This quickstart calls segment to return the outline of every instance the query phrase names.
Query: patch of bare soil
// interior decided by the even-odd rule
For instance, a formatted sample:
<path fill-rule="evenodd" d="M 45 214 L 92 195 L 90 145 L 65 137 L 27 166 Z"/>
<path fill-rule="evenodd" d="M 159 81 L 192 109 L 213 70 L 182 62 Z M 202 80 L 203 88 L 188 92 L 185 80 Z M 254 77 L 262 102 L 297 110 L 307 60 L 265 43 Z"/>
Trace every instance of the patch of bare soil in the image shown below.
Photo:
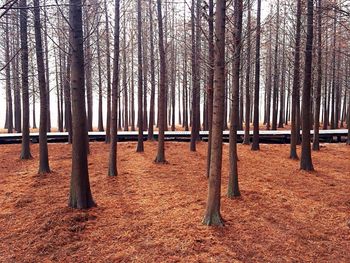
<path fill-rule="evenodd" d="M 239 174 L 242 197 L 234 200 L 226 198 L 228 166 L 228 146 L 224 145 L 224 155 L 222 193 L 222 214 L 227 223 L 225 227 L 213 228 L 201 225 L 207 197 L 207 181 L 205 177 L 206 143 L 198 143 L 198 152 L 190 152 L 188 143 L 166 143 L 166 157 L 170 164 L 160 165 L 153 163 L 156 153 L 157 142 L 145 142 L 145 153 L 136 153 L 136 143 L 118 143 L 118 163 L 119 175 L 114 178 L 107 177 L 108 145 L 92 142 L 89 163 L 92 194 L 98 206 L 90 210 L 75 211 L 67 207 L 71 161 L 70 146 L 66 144 L 49 144 L 50 162 L 53 173 L 38 177 L 38 145 L 32 145 L 34 159 L 29 161 L 19 161 L 20 145 L 10 145 L 0 146 L 0 262 L 118 262 L 123 261 L 146 262 L 339 262 L 350 262 L 350 189 L 350 147 L 338 144 L 323 145 L 322 150 L 312 154 L 316 172 L 310 173 L 299 171 L 299 163 L 288 159 L 289 145 L 262 145 L 261 152 L 251 152 L 248 146 L 239 145 Z"/>

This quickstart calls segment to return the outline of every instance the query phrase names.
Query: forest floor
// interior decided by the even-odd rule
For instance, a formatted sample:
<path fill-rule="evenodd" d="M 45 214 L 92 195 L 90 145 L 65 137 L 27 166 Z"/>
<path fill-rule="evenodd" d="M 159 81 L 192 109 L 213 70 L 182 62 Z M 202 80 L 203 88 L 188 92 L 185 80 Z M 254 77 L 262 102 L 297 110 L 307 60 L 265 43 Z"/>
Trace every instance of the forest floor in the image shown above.
<path fill-rule="evenodd" d="M 310 173 L 299 171 L 299 162 L 288 159 L 289 145 L 261 145 L 261 152 L 251 152 L 249 146 L 239 145 L 239 173 L 242 198 L 231 200 L 226 197 L 228 166 L 228 146 L 224 145 L 224 156 L 222 190 L 222 215 L 226 222 L 225 227 L 208 227 L 201 224 L 207 197 L 207 181 L 205 177 L 206 144 L 202 142 L 197 144 L 198 152 L 189 152 L 189 143 L 166 143 L 166 157 L 170 164 L 160 165 L 153 163 L 156 153 L 157 142 L 145 142 L 145 153 L 135 153 L 136 143 L 118 143 L 118 161 L 119 175 L 113 178 L 107 177 L 108 145 L 92 142 L 89 160 L 90 179 L 93 196 L 98 206 L 89 210 L 73 210 L 67 207 L 71 159 L 70 146 L 66 144 L 49 144 L 49 150 L 52 173 L 44 176 L 37 175 L 38 163 L 38 144 L 32 145 L 34 159 L 27 161 L 19 161 L 20 145 L 0 145 L 0 262 L 160 262 L 350 262 L 350 147 L 340 144 L 324 144 L 320 152 L 313 153 L 315 172 Z"/>

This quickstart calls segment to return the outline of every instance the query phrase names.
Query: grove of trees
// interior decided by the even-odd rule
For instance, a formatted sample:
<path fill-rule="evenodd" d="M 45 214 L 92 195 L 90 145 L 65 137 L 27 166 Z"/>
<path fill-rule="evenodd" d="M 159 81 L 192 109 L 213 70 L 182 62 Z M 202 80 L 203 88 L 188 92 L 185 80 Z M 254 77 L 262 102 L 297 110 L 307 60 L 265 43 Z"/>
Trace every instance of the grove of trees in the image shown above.
<path fill-rule="evenodd" d="M 151 0 L 85 0 L 53 1 L 1 0 L 0 5 L 0 30 L 3 36 L 0 40 L 0 59 L 1 124 L 7 133 L 22 133 L 21 159 L 31 159 L 30 129 L 36 130 L 39 115 L 39 174 L 50 173 L 47 133 L 51 131 L 68 132 L 72 150 L 72 164 L 69 207 L 83 209 L 95 206 L 90 187 L 88 163 L 89 147 L 88 131 L 106 131 L 105 143 L 110 144 L 108 176 L 118 176 L 117 152 L 117 131 L 137 131 L 138 139 L 136 151 L 141 154 L 144 150 L 144 140 L 158 140 L 158 149 L 154 161 L 160 165 L 167 164 L 164 134 L 168 129 L 191 131 L 189 151 L 196 151 L 200 130 L 209 131 L 207 164 L 208 192 L 208 199 L 203 223 L 207 225 L 223 225 L 224 221 L 220 213 L 223 131 L 229 129 L 229 167 L 227 197 L 232 198 L 240 197 L 238 164 L 239 158 L 237 131 L 244 130 L 244 144 L 249 145 L 254 152 L 260 150 L 259 131 L 263 129 L 271 130 L 286 129 L 291 130 L 290 159 L 299 160 L 297 145 L 301 145 L 300 170 L 313 171 L 312 151 L 320 151 L 319 129 L 348 128 L 347 144 L 350 144 L 350 6 L 348 0 L 231 0 L 189 0 L 173 1 Z"/>

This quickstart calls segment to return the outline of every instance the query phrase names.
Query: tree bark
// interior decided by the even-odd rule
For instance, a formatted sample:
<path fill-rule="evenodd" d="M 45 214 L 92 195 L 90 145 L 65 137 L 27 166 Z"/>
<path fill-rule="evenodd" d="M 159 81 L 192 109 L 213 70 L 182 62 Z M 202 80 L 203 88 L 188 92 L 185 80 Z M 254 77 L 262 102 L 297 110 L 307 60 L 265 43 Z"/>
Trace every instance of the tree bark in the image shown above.
<path fill-rule="evenodd" d="M 234 50 L 233 73 L 232 110 L 230 119 L 229 152 L 230 166 L 229 175 L 228 190 L 227 194 L 229 198 L 237 197 L 241 195 L 240 193 L 238 181 L 238 167 L 237 163 L 238 159 L 237 152 L 237 134 L 239 118 L 239 105 L 240 67 L 240 59 L 242 36 L 242 26 L 243 0 L 235 0 L 234 8 L 235 12 L 234 17 L 234 21 L 235 29 L 233 35 L 233 39 L 235 50 Z"/>
<path fill-rule="evenodd" d="M 106 85 L 107 89 L 107 107 L 106 112 L 107 110 L 106 116 L 107 114 L 106 123 L 106 135 L 105 142 L 108 143 L 110 142 L 110 136 L 111 116 L 111 71 L 110 52 L 110 48 L 109 27 L 109 21 L 107 4 L 107 0 L 104 0 L 105 15 L 105 19 L 106 27 L 105 26 L 106 34 L 106 62 L 107 70 L 106 68 L 107 74 L 107 81 Z"/>
<path fill-rule="evenodd" d="M 45 76 L 44 55 L 42 42 L 41 29 L 39 0 L 34 0 L 34 21 L 35 37 L 37 64 L 38 76 L 40 95 L 40 116 L 39 139 L 39 174 L 51 173 L 50 172 L 48 155 L 47 134 L 47 89 Z"/>
<path fill-rule="evenodd" d="M 201 8 L 201 0 L 197 0 L 196 5 L 194 0 L 193 0 L 191 10 L 191 20 L 192 42 L 192 102 L 192 123 L 191 136 L 190 151 L 196 151 L 196 143 L 199 139 L 200 119 L 200 76 L 199 78 L 200 70 L 199 60 L 200 40 L 200 26 L 201 18 L 200 20 L 201 14 L 200 16 Z M 196 17 L 195 14 L 195 5 L 196 7 Z"/>
<path fill-rule="evenodd" d="M 209 8 L 208 27 L 209 31 L 208 38 L 209 36 L 208 43 L 208 59 L 209 63 L 208 68 L 207 93 L 208 125 L 209 135 L 208 139 L 207 160 L 207 176 L 209 179 L 210 167 L 211 151 L 212 131 L 212 127 L 213 105 L 213 99 L 214 77 L 214 55 L 215 57 L 214 50 L 214 0 L 209 0 Z"/>
<path fill-rule="evenodd" d="M 256 54 L 255 71 L 254 104 L 254 124 L 252 150 L 256 151 L 260 149 L 259 142 L 259 100 L 260 78 L 260 47 L 261 41 L 260 37 L 261 33 L 261 0 L 258 0 L 257 5 L 257 23 L 256 44 Z"/>
<path fill-rule="evenodd" d="M 49 61 L 49 52 L 48 41 L 47 22 L 47 12 L 45 7 L 44 9 L 44 29 L 45 35 L 44 39 L 45 53 L 45 68 L 46 80 L 47 100 L 47 131 L 50 132 L 51 130 L 51 120 L 50 101 L 50 80 Z M 46 4 L 46 0 L 44 2 L 44 7 Z"/>
<path fill-rule="evenodd" d="M 311 155 L 310 134 L 310 97 L 312 82 L 311 84 L 312 74 L 312 63 L 313 31 L 313 0 L 307 0 L 307 34 L 305 56 L 304 83 L 303 87 L 302 100 L 302 110 L 303 114 L 302 125 L 302 147 L 300 165 L 300 169 L 308 171 L 314 171 Z"/>
<path fill-rule="evenodd" d="M 202 222 L 206 225 L 213 226 L 223 226 L 224 222 L 220 212 L 221 187 L 222 153 L 222 137 L 223 127 L 225 88 L 225 20 L 226 0 L 217 0 L 216 3 L 215 28 L 215 54 L 214 83 L 213 104 L 211 152 L 208 191 L 208 196 L 205 214 Z"/>
<path fill-rule="evenodd" d="M 93 200 L 90 188 L 88 168 L 88 154 L 86 141 L 87 133 L 87 122 L 85 106 L 85 91 L 84 80 L 85 76 L 84 61 L 83 35 L 82 22 L 82 4 L 81 0 L 70 0 L 70 6 L 69 15 L 72 53 L 71 70 L 72 107 L 73 138 L 72 149 L 72 167 L 69 198 L 68 206 L 72 207 L 72 208 L 85 209 L 95 206 L 95 202 Z"/>
<path fill-rule="evenodd" d="M 101 55 L 100 41 L 101 37 L 99 28 L 100 26 L 100 21 L 98 21 L 98 24 L 96 30 L 97 38 L 96 43 L 97 41 L 97 48 L 98 76 L 98 130 L 101 131 L 99 132 L 104 131 L 103 118 L 103 103 L 102 84 L 102 74 Z"/>
<path fill-rule="evenodd" d="M 165 100 L 166 84 L 167 82 L 165 52 L 164 45 L 163 24 L 162 15 L 161 0 L 157 0 L 158 21 L 159 43 L 160 67 L 160 71 L 159 102 L 158 101 L 159 109 L 159 127 L 158 144 L 158 148 L 157 155 L 155 161 L 157 163 L 165 163 L 166 161 L 165 155 L 164 140 L 164 133 L 166 122 L 165 114 L 166 116 Z"/>
<path fill-rule="evenodd" d="M 114 46 L 114 51 L 113 72 L 112 95 L 112 103 L 111 126 L 110 150 L 109 165 L 108 176 L 118 176 L 117 165 L 117 128 L 118 102 L 119 92 L 118 94 L 119 74 L 119 65 L 120 41 L 119 37 L 120 37 L 119 33 L 120 29 L 120 5 L 119 0 L 115 0 L 115 13 Z"/>
<path fill-rule="evenodd" d="M 318 151 L 320 150 L 319 139 L 319 133 L 320 123 L 319 119 L 320 113 L 321 93 L 322 81 L 322 73 L 323 75 L 322 68 L 322 0 L 318 0 L 318 35 L 318 41 L 317 52 L 318 56 L 317 65 L 317 81 L 316 88 L 315 101 L 314 122 L 313 148 L 314 151 Z"/>
<path fill-rule="evenodd" d="M 21 7 L 20 12 L 20 28 L 21 50 L 21 56 L 22 78 L 22 100 L 23 114 L 22 145 L 20 157 L 22 159 L 31 159 L 32 157 L 30 150 L 29 115 L 30 114 L 29 109 L 29 92 L 28 69 L 29 68 L 28 61 L 28 31 L 27 27 L 28 25 L 28 21 L 27 0 L 20 0 L 19 5 Z"/>
<path fill-rule="evenodd" d="M 250 87 L 251 61 L 251 10 L 251 4 L 250 0 L 247 1 L 248 8 L 247 29 L 247 61 L 246 76 L 245 107 L 245 122 L 244 139 L 243 144 L 248 145 L 250 144 L 250 134 L 249 136 L 250 128 Z"/>
<path fill-rule="evenodd" d="M 138 51 L 138 135 L 137 152 L 144 152 L 143 133 L 143 79 L 142 58 L 142 11 L 141 0 L 137 0 L 137 35 L 138 41 L 137 39 Z"/>
<path fill-rule="evenodd" d="M 154 140 L 154 133 L 155 113 L 155 70 L 154 45 L 154 41 L 153 20 L 153 15 L 152 0 L 149 0 L 149 14 L 150 34 L 150 78 L 151 76 L 150 82 L 151 86 L 150 107 L 149 125 L 148 134 L 148 140 Z"/>
<path fill-rule="evenodd" d="M 6 79 L 6 119 L 5 128 L 7 128 L 8 132 L 9 133 L 13 133 L 13 104 L 12 100 L 11 79 L 10 58 L 10 47 L 9 26 L 9 21 L 8 16 L 10 15 L 6 15 L 5 36 L 5 61 L 6 67 L 5 71 Z"/>
<path fill-rule="evenodd" d="M 298 137 L 300 137 L 297 120 L 298 110 L 297 111 L 298 105 L 299 96 L 300 82 L 300 54 L 301 32 L 301 0 L 298 0 L 297 4 L 296 27 L 295 49 L 294 56 L 294 69 L 293 76 L 292 99 L 291 122 L 291 135 L 290 154 L 290 158 L 295 160 L 299 159 L 298 158 L 296 147 L 298 141 Z"/>
<path fill-rule="evenodd" d="M 273 76 L 274 78 L 273 91 L 273 95 L 272 116 L 272 130 L 277 130 L 277 124 L 278 104 L 278 95 L 279 75 L 279 71 L 278 66 L 279 62 L 278 58 L 279 46 L 279 33 L 280 13 L 280 0 L 277 0 L 277 8 L 276 29 L 276 37 L 275 41 L 274 60 L 274 72 Z"/>

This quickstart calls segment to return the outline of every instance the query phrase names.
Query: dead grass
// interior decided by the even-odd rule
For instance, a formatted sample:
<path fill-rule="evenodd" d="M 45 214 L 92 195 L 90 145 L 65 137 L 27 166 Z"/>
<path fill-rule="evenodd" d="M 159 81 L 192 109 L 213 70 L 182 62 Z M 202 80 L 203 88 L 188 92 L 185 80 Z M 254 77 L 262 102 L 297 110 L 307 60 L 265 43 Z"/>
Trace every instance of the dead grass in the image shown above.
<path fill-rule="evenodd" d="M 92 192 L 98 207 L 85 211 L 74 211 L 67 207 L 70 166 L 70 146 L 66 144 L 49 144 L 52 174 L 37 176 L 38 145 L 32 145 L 34 159 L 29 161 L 19 161 L 20 145 L 0 145 L 0 262 L 48 262 L 52 261 L 71 262 L 118 262 L 122 261 L 149 262 L 350 262 L 350 229 L 348 225 L 350 218 L 350 147 L 338 144 L 325 144 L 320 152 L 313 153 L 314 165 L 318 171 L 311 173 L 298 171 L 299 163 L 288 159 L 289 145 L 262 145 L 261 152 L 251 152 L 248 146 L 239 146 L 239 172 L 242 197 L 232 201 L 225 197 L 227 183 L 228 147 L 224 146 L 224 164 L 222 188 L 222 213 L 227 225 L 222 228 L 211 228 L 201 225 L 207 194 L 207 182 L 205 178 L 206 143 L 199 143 L 197 153 L 190 152 L 188 143 L 166 143 L 167 166 L 153 163 L 156 153 L 156 142 L 146 142 L 144 154 L 136 154 L 136 143 L 119 143 L 118 148 L 119 175 L 114 178 L 107 178 L 108 146 L 102 143 L 92 143 L 89 163 Z"/>

